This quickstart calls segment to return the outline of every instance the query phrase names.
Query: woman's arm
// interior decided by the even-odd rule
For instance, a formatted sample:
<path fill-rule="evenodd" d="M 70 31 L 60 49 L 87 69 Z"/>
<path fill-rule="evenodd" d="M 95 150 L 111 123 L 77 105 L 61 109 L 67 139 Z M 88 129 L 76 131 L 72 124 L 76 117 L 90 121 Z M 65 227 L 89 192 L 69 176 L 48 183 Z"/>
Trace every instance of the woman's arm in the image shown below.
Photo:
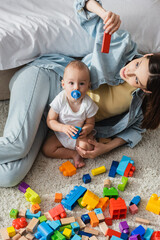
<path fill-rule="evenodd" d="M 110 141 L 110 142 L 106 144 L 98 142 L 95 140 L 90 140 L 89 138 L 88 142 L 94 146 L 94 149 L 90 151 L 86 151 L 80 148 L 81 147 L 76 147 L 77 152 L 84 158 L 93 158 L 91 159 L 95 158 L 100 155 L 107 153 L 116 148 L 125 144 L 127 142 L 125 141 L 121 138 L 114 138 L 114 139 Z"/>

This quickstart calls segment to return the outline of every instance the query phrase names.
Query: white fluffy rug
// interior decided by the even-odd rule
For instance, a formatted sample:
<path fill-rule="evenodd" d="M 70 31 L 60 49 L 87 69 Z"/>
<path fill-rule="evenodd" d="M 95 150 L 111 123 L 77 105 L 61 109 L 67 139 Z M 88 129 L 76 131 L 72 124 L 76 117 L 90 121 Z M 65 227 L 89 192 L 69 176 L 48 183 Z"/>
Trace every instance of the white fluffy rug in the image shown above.
<path fill-rule="evenodd" d="M 139 212 L 135 215 L 131 215 L 128 210 L 126 219 L 131 231 L 140 224 L 135 223 L 135 218 L 140 217 L 148 219 L 151 221 L 151 225 L 149 226 L 155 230 L 160 230 L 160 216 L 152 213 L 145 210 L 148 201 L 152 193 L 156 193 L 159 197 L 160 195 L 160 129 L 145 133 L 142 142 L 133 149 L 126 147 L 121 147 L 108 154 L 104 155 L 93 160 L 91 159 L 86 160 L 86 166 L 82 169 L 77 170 L 77 174 L 68 178 L 63 176 L 60 172 L 58 168 L 65 160 L 54 160 L 45 158 L 40 151 L 32 168 L 24 180 L 24 181 L 30 185 L 32 189 L 40 195 L 42 201 L 41 204 L 42 212 L 47 211 L 55 206 L 54 197 L 55 192 L 62 192 L 64 197 L 76 185 L 82 185 L 96 194 L 100 197 L 102 197 L 103 189 L 103 180 L 107 178 L 110 167 L 113 160 L 120 161 L 123 154 L 132 158 L 135 162 L 136 171 L 133 177 L 129 179 L 128 185 L 124 192 L 119 192 L 119 196 L 125 199 L 127 207 L 131 199 L 136 195 L 140 195 L 141 199 L 139 207 Z M 12 219 L 9 218 L 9 213 L 12 208 L 20 209 L 29 208 L 30 203 L 26 202 L 24 195 L 18 190 L 18 186 L 10 189 L 0 188 L 0 227 L 7 227 L 11 226 Z M 83 174 L 90 173 L 91 176 L 91 169 L 98 167 L 104 165 L 106 165 L 107 173 L 92 177 L 91 183 L 85 185 L 82 181 Z M 8 101 L 0 101 L 0 136 L 2 136 L 4 126 L 8 110 Z M 77 206 L 71 211 L 67 211 L 68 216 L 79 216 L 87 211 L 86 209 L 82 209 Z M 115 178 L 110 178 L 112 182 L 112 186 L 117 187 L 121 180 L 121 176 L 117 175 Z M 119 220 L 114 220 L 111 228 L 119 231 Z M 102 234 L 97 238 L 102 239 L 106 239 Z M 146 230 L 147 226 L 143 225 Z"/>

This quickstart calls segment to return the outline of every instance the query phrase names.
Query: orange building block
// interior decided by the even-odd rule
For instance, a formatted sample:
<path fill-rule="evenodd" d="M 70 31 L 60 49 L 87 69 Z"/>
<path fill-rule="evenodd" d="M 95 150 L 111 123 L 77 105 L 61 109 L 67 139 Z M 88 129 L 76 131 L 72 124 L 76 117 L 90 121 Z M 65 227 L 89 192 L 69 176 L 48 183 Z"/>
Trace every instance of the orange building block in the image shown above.
<path fill-rule="evenodd" d="M 99 223 L 99 221 L 97 217 L 97 216 L 94 211 L 90 212 L 88 214 L 90 218 L 90 223 L 92 227 L 96 227 Z"/>
<path fill-rule="evenodd" d="M 34 214 L 38 213 L 41 209 L 38 203 L 34 204 L 30 207 L 32 208 L 30 209 L 33 214 Z"/>
<path fill-rule="evenodd" d="M 83 207 L 87 206 L 86 208 L 90 211 L 96 207 L 99 201 L 99 197 L 93 193 L 91 191 L 87 190 L 82 199 L 81 204 Z"/>
<path fill-rule="evenodd" d="M 99 202 L 96 207 L 97 208 L 101 208 L 103 212 L 109 204 L 109 198 L 107 197 L 103 197 L 105 198 L 101 198 L 100 197 Z"/>
<path fill-rule="evenodd" d="M 157 194 L 152 194 L 150 198 L 150 199 L 147 204 L 146 209 L 147 210 L 156 214 L 160 215 L 160 197 L 157 196 Z"/>
<path fill-rule="evenodd" d="M 76 169 L 74 165 L 69 161 L 67 161 L 63 163 L 59 168 L 59 169 L 63 174 L 65 176 L 74 176 L 72 175 L 76 174 Z"/>
<path fill-rule="evenodd" d="M 57 203 L 60 203 L 62 199 L 62 193 L 55 193 L 55 197 L 54 201 Z"/>
<path fill-rule="evenodd" d="M 124 200 L 123 199 L 119 197 L 117 200 L 113 198 L 110 199 L 109 211 L 112 219 L 121 219 L 126 218 L 127 211 L 127 207 Z"/>

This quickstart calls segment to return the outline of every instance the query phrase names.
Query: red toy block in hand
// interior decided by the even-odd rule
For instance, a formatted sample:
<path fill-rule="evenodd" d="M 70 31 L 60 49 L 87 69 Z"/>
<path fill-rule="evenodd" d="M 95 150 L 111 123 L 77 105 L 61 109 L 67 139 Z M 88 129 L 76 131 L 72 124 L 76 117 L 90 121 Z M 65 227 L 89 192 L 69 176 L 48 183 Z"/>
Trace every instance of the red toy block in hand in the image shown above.
<path fill-rule="evenodd" d="M 12 226 L 16 229 L 25 228 L 28 224 L 25 218 L 23 217 L 15 219 L 12 221 Z"/>
<path fill-rule="evenodd" d="M 107 33 L 104 32 L 103 40 L 102 45 L 101 52 L 104 53 L 109 53 L 110 43 L 111 39 L 111 35 Z"/>

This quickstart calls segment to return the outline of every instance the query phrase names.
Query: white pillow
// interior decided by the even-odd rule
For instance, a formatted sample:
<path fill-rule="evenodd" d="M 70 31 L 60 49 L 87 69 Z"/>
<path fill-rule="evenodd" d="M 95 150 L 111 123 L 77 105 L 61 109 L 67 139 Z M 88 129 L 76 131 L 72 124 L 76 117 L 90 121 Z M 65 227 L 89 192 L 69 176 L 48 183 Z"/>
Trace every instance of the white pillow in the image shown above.
<path fill-rule="evenodd" d="M 76 19 L 73 7 L 73 0 L 63 1 L 65 0 L 38 0 L 19 1 L 13 0 L 6 0 L 1 2 L 0 15 L 0 70 L 13 68 L 22 65 L 31 61 L 40 55 L 47 53 L 62 53 L 71 56 L 76 56 L 81 57 L 92 51 L 93 44 L 94 40 L 80 27 Z M 159 23 L 160 1 L 156 0 L 127 0 L 102 0 L 104 7 L 117 13 L 120 14 L 122 21 L 121 27 L 131 32 L 133 38 L 138 44 L 138 49 L 143 53 L 160 51 L 160 34 Z"/>

